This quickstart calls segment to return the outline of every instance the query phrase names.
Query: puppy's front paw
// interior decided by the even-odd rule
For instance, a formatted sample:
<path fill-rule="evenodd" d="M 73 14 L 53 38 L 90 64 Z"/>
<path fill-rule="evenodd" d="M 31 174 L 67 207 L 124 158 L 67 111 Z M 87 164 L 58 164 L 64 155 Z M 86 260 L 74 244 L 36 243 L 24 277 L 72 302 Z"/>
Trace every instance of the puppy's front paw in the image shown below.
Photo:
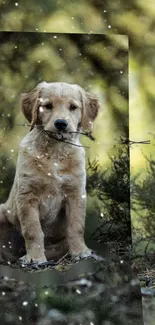
<path fill-rule="evenodd" d="M 106 259 L 103 257 L 98 255 L 93 251 L 89 249 L 85 250 L 87 251 L 84 251 L 81 253 L 75 256 L 72 256 L 73 262 L 77 262 L 83 259 L 92 258 L 98 261 L 103 261 Z"/>
<path fill-rule="evenodd" d="M 22 264 L 24 265 L 32 263 L 36 264 L 40 264 L 46 262 L 47 260 L 45 256 L 41 256 L 38 258 L 33 258 L 31 255 L 27 254 L 25 255 L 19 259 L 20 264 L 22 265 Z"/>
<path fill-rule="evenodd" d="M 85 259 L 91 257 L 92 252 L 88 247 L 86 250 L 82 252 L 75 256 L 74 254 L 72 257 L 73 261 L 76 262 L 81 261 L 79 260 Z"/>

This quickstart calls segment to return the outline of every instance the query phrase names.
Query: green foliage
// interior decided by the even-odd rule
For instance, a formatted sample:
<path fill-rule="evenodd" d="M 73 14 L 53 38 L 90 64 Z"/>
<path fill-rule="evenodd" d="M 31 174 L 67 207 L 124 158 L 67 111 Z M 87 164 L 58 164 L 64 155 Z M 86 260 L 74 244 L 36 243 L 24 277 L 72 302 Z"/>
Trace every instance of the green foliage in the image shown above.
<path fill-rule="evenodd" d="M 138 215 L 139 224 L 143 233 L 143 235 L 148 236 L 154 238 L 155 220 L 155 167 L 155 161 L 154 159 L 145 157 L 147 160 L 148 164 L 147 173 L 144 179 L 143 180 L 139 180 L 139 178 L 135 179 L 132 180 L 133 193 L 132 194 L 132 203 L 135 213 L 138 213 L 139 217 Z"/>
<path fill-rule="evenodd" d="M 49 294 L 42 299 L 43 300 L 47 302 L 52 308 L 61 309 L 61 311 L 68 313 L 70 312 L 77 311 L 83 307 L 84 309 L 84 304 L 83 306 L 84 301 L 82 301 L 79 299 L 75 297 L 76 296 L 72 294 L 70 295 L 65 295 L 64 293 L 58 292 L 57 294 L 53 291 L 49 291 Z"/>
<path fill-rule="evenodd" d="M 88 161 L 88 169 L 87 190 L 89 195 L 93 198 L 94 196 L 99 199 L 98 206 L 98 210 L 96 210 L 96 205 L 91 212 L 93 214 L 98 213 L 99 226 L 91 236 L 96 239 L 100 242 L 108 241 L 112 241 L 123 242 L 127 244 L 131 243 L 131 235 L 130 212 L 130 181 L 129 158 L 129 151 L 128 146 L 123 145 L 119 148 L 117 156 L 110 157 L 111 163 L 111 168 L 103 172 L 97 161 L 92 162 Z"/>

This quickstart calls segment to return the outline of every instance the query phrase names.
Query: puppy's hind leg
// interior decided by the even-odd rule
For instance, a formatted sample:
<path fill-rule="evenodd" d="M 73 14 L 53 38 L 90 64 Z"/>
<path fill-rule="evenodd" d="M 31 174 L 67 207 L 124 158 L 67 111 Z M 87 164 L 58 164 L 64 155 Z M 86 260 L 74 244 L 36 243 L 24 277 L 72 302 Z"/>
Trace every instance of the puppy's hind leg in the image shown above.
<path fill-rule="evenodd" d="M 0 204 L 0 224 L 3 223 L 5 223 L 7 219 L 6 220 L 5 208 L 5 204 Z"/>
<path fill-rule="evenodd" d="M 12 243 L 13 229 L 13 227 L 11 223 L 9 223 L 6 217 L 5 210 L 5 204 L 1 204 L 0 207 L 0 263 L 16 262 L 15 261 L 19 258 L 16 256 L 15 255 Z"/>

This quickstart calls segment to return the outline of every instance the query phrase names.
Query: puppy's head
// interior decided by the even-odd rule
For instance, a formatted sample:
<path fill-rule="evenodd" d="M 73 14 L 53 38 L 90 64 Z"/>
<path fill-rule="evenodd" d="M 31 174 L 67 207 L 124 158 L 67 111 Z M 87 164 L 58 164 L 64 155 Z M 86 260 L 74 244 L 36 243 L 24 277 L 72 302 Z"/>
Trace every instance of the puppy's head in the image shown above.
<path fill-rule="evenodd" d="M 99 107 L 98 99 L 93 95 L 85 91 L 84 89 L 77 85 L 73 85 L 65 83 L 50 83 L 42 82 L 34 89 L 27 93 L 22 94 L 21 99 L 21 108 L 24 114 L 24 115 L 31 124 L 31 129 L 38 125 L 50 135 L 51 131 L 55 136 L 61 133 L 64 138 L 70 139 L 76 137 L 76 132 L 80 126 L 82 129 L 92 131 L 93 126 L 93 122 L 97 116 Z"/>

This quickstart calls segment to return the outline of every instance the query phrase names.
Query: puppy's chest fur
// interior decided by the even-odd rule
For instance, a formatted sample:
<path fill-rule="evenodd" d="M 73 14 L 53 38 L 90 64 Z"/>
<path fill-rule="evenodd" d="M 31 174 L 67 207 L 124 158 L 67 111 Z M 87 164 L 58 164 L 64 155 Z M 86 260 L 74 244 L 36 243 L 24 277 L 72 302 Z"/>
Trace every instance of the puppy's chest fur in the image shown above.
<path fill-rule="evenodd" d="M 59 150 L 53 150 L 55 149 L 41 151 L 32 149 L 33 150 L 22 150 L 21 158 L 19 164 L 21 165 L 21 169 L 24 170 L 23 178 L 25 185 L 33 190 L 37 190 L 41 197 L 47 195 L 57 196 L 61 193 L 63 196 L 66 191 L 71 191 L 77 186 L 81 183 L 81 184 L 85 183 L 85 165 L 83 157 L 83 151 L 78 148 L 74 150 L 60 146 Z M 27 161 L 27 165 L 23 166 L 22 161 L 24 162 Z M 27 156 L 27 159 L 24 158 Z M 31 166 L 31 169 L 28 167 Z"/>
<path fill-rule="evenodd" d="M 62 151 L 47 153 L 40 155 L 38 155 L 34 158 L 34 162 L 35 166 L 39 171 L 40 176 L 43 176 L 43 181 L 49 185 L 52 181 L 52 189 L 53 187 L 53 182 L 56 183 L 56 187 L 64 187 L 71 186 L 72 182 L 74 182 L 76 178 L 77 177 L 81 175 L 79 168 L 81 164 L 79 159 L 77 159 L 77 155 L 76 154 L 72 155 L 71 152 L 62 149 Z"/>

